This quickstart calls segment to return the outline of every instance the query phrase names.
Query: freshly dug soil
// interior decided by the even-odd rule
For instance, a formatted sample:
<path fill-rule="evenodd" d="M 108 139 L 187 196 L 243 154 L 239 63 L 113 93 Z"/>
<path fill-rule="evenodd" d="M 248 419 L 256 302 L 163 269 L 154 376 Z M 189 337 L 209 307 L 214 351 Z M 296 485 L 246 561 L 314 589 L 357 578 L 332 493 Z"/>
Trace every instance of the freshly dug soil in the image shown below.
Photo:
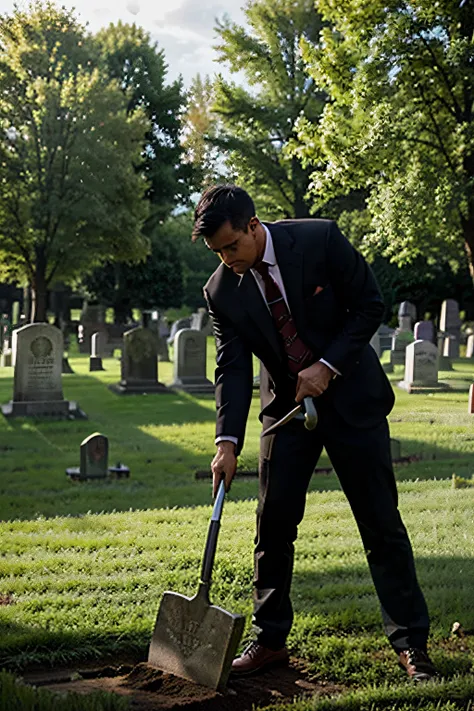
<path fill-rule="evenodd" d="M 133 667 L 103 667 L 94 669 L 46 671 L 24 674 L 24 681 L 63 694 L 69 692 L 87 694 L 99 691 L 105 691 L 128 697 L 132 711 L 160 711 L 171 709 L 182 711 L 252 711 L 253 706 L 264 707 L 271 704 L 288 701 L 298 698 L 332 694 L 342 691 L 342 687 L 310 680 L 304 663 L 292 658 L 290 667 L 274 668 L 260 675 L 230 681 L 225 693 L 218 693 L 207 688 L 152 668 L 143 662 Z"/>

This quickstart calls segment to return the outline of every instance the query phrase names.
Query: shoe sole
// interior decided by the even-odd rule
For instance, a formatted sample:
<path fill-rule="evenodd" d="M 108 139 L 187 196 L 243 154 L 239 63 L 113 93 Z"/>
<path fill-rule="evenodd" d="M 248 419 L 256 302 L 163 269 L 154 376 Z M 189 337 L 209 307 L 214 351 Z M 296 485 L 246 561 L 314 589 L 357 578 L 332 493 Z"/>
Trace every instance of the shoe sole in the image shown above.
<path fill-rule="evenodd" d="M 230 675 L 232 677 L 245 677 L 254 675 L 276 667 L 289 665 L 289 658 L 278 660 L 264 664 L 257 668 L 249 671 L 237 671 L 231 670 Z"/>

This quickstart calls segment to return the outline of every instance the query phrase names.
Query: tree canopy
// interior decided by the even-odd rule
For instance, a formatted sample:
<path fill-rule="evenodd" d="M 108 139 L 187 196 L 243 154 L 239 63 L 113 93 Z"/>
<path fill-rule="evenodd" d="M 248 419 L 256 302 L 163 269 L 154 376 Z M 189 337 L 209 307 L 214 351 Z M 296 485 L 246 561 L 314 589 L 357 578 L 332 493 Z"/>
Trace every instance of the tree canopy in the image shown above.
<path fill-rule="evenodd" d="M 298 158 L 287 154 L 288 143 L 294 135 L 295 120 L 300 116 L 317 123 L 325 102 L 325 95 L 306 71 L 300 50 L 300 42 L 304 39 L 310 43 L 317 43 L 322 24 L 321 17 L 315 9 L 313 0 L 255 0 L 247 3 L 245 10 L 249 31 L 227 19 L 217 26 L 220 42 L 217 48 L 220 61 L 226 63 L 233 72 L 243 73 L 248 84 L 248 89 L 220 78 L 215 86 L 216 96 L 213 110 L 220 118 L 220 131 L 213 143 L 227 154 L 232 178 L 251 193 L 263 217 L 303 217 L 308 215 L 306 196 L 311 169 L 303 169 Z"/>
<path fill-rule="evenodd" d="M 45 320 L 46 290 L 53 280 L 69 279 L 107 258 L 138 260 L 146 255 L 148 244 L 140 229 L 149 211 L 143 198 L 147 184 L 134 168 L 140 161 L 146 126 L 141 110 L 129 115 L 123 90 L 100 69 L 93 44 L 73 14 L 50 3 L 37 2 L 27 13 L 19 9 L 0 18 L 0 179 L 2 183 L 0 198 L 0 272 L 3 277 L 29 281 L 34 291 L 34 320 Z"/>
<path fill-rule="evenodd" d="M 464 247 L 474 278 L 474 135 L 473 112 L 474 90 L 474 15 L 470 2 L 418 0 L 362 3 L 358 0 L 317 0 L 316 5 L 328 24 L 319 43 L 303 42 L 303 52 L 312 78 L 326 89 L 330 97 L 321 120 L 316 122 L 301 116 L 298 123 L 298 142 L 293 145 L 294 152 L 312 172 L 310 188 L 314 209 L 331 199 L 356 188 L 366 191 L 369 221 L 361 246 L 368 252 L 381 252 L 400 264 L 420 257 L 447 258 L 462 264 Z"/>

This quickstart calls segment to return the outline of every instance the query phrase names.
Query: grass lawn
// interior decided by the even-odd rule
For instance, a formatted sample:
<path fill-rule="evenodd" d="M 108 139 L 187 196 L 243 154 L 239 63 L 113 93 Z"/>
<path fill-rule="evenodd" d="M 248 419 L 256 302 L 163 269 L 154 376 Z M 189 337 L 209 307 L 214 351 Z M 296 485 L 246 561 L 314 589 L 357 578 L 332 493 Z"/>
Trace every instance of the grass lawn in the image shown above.
<path fill-rule="evenodd" d="M 74 354 L 69 359 L 76 374 L 64 376 L 65 397 L 78 401 L 90 420 L 50 423 L 28 420 L 0 421 L 1 478 L 0 483 L 0 650 L 0 666 L 16 672 L 35 662 L 55 665 L 110 655 L 146 654 L 160 598 L 166 588 L 189 594 L 195 591 L 210 512 L 210 481 L 195 481 L 194 471 L 208 469 L 214 450 L 214 403 L 212 397 L 175 394 L 119 397 L 106 387 L 120 378 L 118 360 L 105 359 L 106 372 L 88 373 L 88 359 Z M 474 659 L 474 637 L 450 638 L 451 625 L 458 620 L 467 631 L 474 629 L 474 488 L 452 489 L 451 474 L 469 478 L 474 472 L 474 417 L 467 414 L 467 390 L 474 377 L 474 363 L 458 361 L 453 372 L 441 374 L 453 386 L 449 392 L 429 395 L 410 395 L 396 388 L 397 402 L 390 419 L 392 435 L 401 441 L 403 455 L 417 455 L 417 460 L 397 467 L 401 509 L 413 543 L 420 578 L 433 620 L 431 654 L 447 681 L 410 690 L 381 631 L 380 614 L 357 531 L 335 475 L 314 475 L 297 544 L 293 595 L 296 617 L 289 643 L 295 655 L 305 660 L 314 676 L 349 688 L 341 699 L 293 704 L 291 711 L 330 708 L 467 709 L 474 692 L 471 670 Z M 214 576 L 212 600 L 230 610 L 251 616 L 252 552 L 257 484 L 255 479 L 236 479 L 226 505 Z M 79 442 L 95 430 L 109 436 L 110 463 L 120 460 L 131 468 L 130 480 L 72 483 L 65 476 L 66 467 L 79 465 Z M 245 446 L 240 462 L 241 469 L 255 469 L 260 429 L 258 396 L 254 397 Z M 12 369 L 0 370 L 0 402 L 8 402 L 12 393 Z M 172 381 L 172 364 L 159 363 L 160 381 Z M 214 352 L 210 338 L 208 361 L 212 379 Z M 401 380 L 401 368 L 391 378 Z"/>

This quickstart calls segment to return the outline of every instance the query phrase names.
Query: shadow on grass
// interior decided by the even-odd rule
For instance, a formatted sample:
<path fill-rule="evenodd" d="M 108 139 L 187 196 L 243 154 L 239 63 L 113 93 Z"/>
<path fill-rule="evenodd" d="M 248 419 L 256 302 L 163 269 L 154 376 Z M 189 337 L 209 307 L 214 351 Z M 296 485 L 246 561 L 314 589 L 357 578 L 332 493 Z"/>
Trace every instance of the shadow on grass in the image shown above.
<path fill-rule="evenodd" d="M 210 470 L 210 462 L 214 454 L 215 408 L 213 395 L 193 396 L 179 392 L 153 395 L 121 396 L 111 392 L 107 385 L 118 380 L 118 363 L 111 361 L 107 372 L 91 375 L 85 372 L 87 358 L 81 358 L 74 365 L 80 372 L 63 378 L 65 397 L 78 401 L 90 420 L 57 422 L 0 419 L 0 450 L 2 457 L 2 487 L 0 491 L 0 519 L 25 519 L 39 516 L 80 515 L 89 512 L 105 512 L 211 504 L 211 480 L 195 481 L 195 471 Z M 391 417 L 392 436 L 401 440 L 402 455 L 411 458 L 407 463 L 395 466 L 397 479 L 448 479 L 455 473 L 463 477 L 470 477 L 474 435 L 469 432 L 473 422 L 464 414 L 456 413 L 456 420 L 450 421 L 450 405 L 441 394 L 440 400 L 401 393 L 400 402 Z M 111 465 L 120 461 L 131 468 L 131 479 L 119 481 L 108 480 L 73 483 L 66 478 L 65 468 L 79 465 L 79 446 L 81 441 L 95 430 L 109 436 L 109 456 Z M 255 393 L 244 451 L 239 461 L 241 469 L 257 470 L 259 433 L 258 412 L 258 393 Z M 229 498 L 236 500 L 257 497 L 257 478 L 235 480 Z M 332 473 L 313 476 L 309 491 L 340 489 L 337 477 Z M 12 377 L 0 379 L 0 403 L 11 399 Z M 318 466 L 330 466 L 327 456 L 323 455 Z M 424 402 L 429 411 L 416 410 Z"/>

